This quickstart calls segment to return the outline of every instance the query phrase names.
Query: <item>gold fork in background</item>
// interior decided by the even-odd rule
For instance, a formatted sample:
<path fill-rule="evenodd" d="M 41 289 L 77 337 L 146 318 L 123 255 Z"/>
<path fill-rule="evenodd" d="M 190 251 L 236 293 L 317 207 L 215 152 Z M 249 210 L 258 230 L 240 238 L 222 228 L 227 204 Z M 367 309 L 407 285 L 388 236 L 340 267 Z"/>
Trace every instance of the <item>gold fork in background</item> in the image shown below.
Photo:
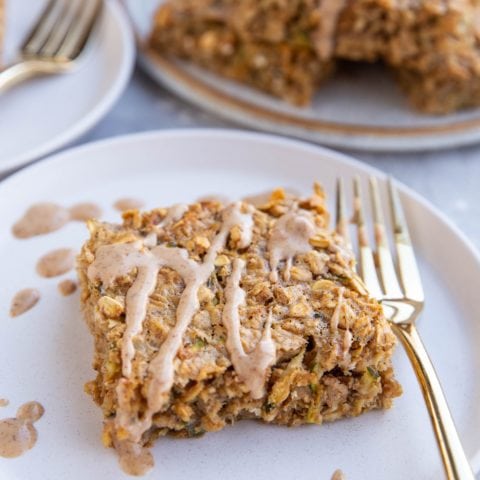
<path fill-rule="evenodd" d="M 392 215 L 393 235 L 396 247 L 396 265 L 390 249 L 383 213 L 381 197 L 376 178 L 370 176 L 370 193 L 373 215 L 373 229 L 376 245 L 376 252 L 371 249 L 369 242 L 368 227 L 365 217 L 360 181 L 357 177 L 353 180 L 354 206 L 353 223 L 357 225 L 358 243 L 358 257 L 359 273 L 371 296 L 381 302 L 386 316 L 393 330 L 405 348 L 413 367 L 421 388 L 435 433 L 448 480 L 475 480 L 474 476 L 463 449 L 436 372 L 417 331 L 415 322 L 424 307 L 424 294 L 420 276 L 398 193 L 392 182 L 389 182 L 389 201 Z M 343 180 L 339 179 L 337 186 L 337 232 L 351 245 L 348 229 L 349 220 L 346 214 L 346 203 Z"/>
<path fill-rule="evenodd" d="M 5 90 L 33 77 L 66 73 L 74 69 L 79 56 L 85 48 L 101 12 L 103 0 L 50 0 L 21 47 L 18 61 L 0 72 L 0 93 Z"/>

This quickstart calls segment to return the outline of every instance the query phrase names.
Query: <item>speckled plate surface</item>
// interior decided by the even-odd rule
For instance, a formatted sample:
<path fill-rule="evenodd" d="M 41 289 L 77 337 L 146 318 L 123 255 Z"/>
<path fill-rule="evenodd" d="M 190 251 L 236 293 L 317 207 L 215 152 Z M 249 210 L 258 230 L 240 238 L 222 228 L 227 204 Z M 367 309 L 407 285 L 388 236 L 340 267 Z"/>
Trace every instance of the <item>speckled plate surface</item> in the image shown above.
<path fill-rule="evenodd" d="M 332 197 L 337 175 L 349 180 L 358 174 L 366 185 L 368 175 L 377 175 L 384 189 L 384 174 L 333 151 L 275 137 L 231 131 L 187 130 L 149 133 L 104 141 L 68 151 L 22 170 L 0 184 L 0 251 L 2 279 L 0 291 L 0 398 L 9 398 L 10 406 L 0 409 L 0 418 L 11 417 L 22 403 L 35 399 L 45 405 L 46 413 L 36 425 L 40 436 L 37 445 L 23 456 L 12 460 L 0 458 L 0 478 L 8 480 L 82 480 L 89 479 L 116 480 L 127 477 L 120 472 L 114 452 L 103 448 L 100 439 L 102 415 L 82 389 L 85 382 L 91 379 L 92 340 L 80 315 L 78 294 L 62 298 L 57 291 L 58 279 L 41 279 L 35 272 L 35 263 L 45 252 L 62 247 L 79 248 L 88 235 L 85 226 L 75 222 L 52 234 L 20 241 L 10 234 L 11 225 L 33 202 L 54 201 L 66 206 L 85 201 L 96 201 L 104 210 L 104 219 L 120 220 L 112 205 L 119 197 L 135 197 L 145 200 L 147 208 L 179 202 L 189 202 L 207 194 L 222 194 L 234 199 L 283 185 L 300 192 L 309 192 L 314 178 L 322 182 Z M 394 355 L 394 366 L 405 391 L 390 411 L 372 413 L 326 425 L 290 428 L 243 422 L 195 440 L 160 439 L 153 450 L 157 467 L 146 477 L 153 479 L 306 480 L 328 480 L 335 469 L 342 468 L 349 480 L 439 480 L 444 475 L 428 416 L 415 377 L 401 346 Z M 418 326 L 442 382 L 467 453 L 477 471 L 480 467 L 480 350 L 480 305 L 477 298 L 480 279 L 480 258 L 462 234 L 422 198 L 404 187 L 400 188 L 418 254 L 428 303 Z M 43 296 L 37 306 L 22 316 L 12 319 L 8 315 L 10 301 L 16 291 L 26 287 L 37 287 Z M 73 272 L 59 279 L 74 277 Z"/>
<path fill-rule="evenodd" d="M 353 149 L 385 151 L 408 151 L 441 149 L 480 142 L 480 108 L 438 117 L 419 114 L 413 110 L 387 70 L 377 66 L 354 67 L 349 72 L 341 73 L 322 87 L 317 93 L 311 106 L 307 108 L 298 108 L 238 83 L 227 80 L 186 63 L 165 58 L 148 49 L 145 42 L 151 28 L 153 13 L 163 0 L 123 0 L 129 11 L 137 35 L 140 63 L 153 78 L 184 99 L 222 117 L 248 127 L 300 138 L 331 146 Z"/>

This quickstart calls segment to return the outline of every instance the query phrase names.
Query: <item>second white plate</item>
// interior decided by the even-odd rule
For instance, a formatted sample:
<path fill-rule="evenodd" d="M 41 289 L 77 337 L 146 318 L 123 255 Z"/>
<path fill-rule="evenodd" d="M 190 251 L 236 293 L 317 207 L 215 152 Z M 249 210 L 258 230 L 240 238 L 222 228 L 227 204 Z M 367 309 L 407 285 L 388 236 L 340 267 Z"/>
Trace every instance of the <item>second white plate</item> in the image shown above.
<path fill-rule="evenodd" d="M 49 153 L 74 140 L 96 124 L 110 109 L 123 91 L 130 77 L 135 57 L 135 49 L 133 37 L 129 23 L 122 9 L 115 0 L 106 0 L 102 20 L 87 50 L 79 61 L 79 68 L 74 73 L 33 80 L 0 95 L 0 172 L 12 169 Z M 6 2 L 7 6 L 5 49 L 5 61 L 13 61 L 21 42 L 47 1 L 15 0 Z"/>
<path fill-rule="evenodd" d="M 65 152 L 29 167 L 0 184 L 0 250 L 2 281 L 0 291 L 0 397 L 8 397 L 10 406 L 0 409 L 0 417 L 12 416 L 21 403 L 35 399 L 45 405 L 46 415 L 37 423 L 39 443 L 22 457 L 12 460 L 0 458 L 0 478 L 9 480 L 86 479 L 117 480 L 122 477 L 114 453 L 101 447 L 101 413 L 83 391 L 83 384 L 95 376 L 91 368 L 92 340 L 80 315 L 78 295 L 64 298 L 58 294 L 56 279 L 41 279 L 35 272 L 35 263 L 41 255 L 57 247 L 79 247 L 88 235 L 85 226 L 76 222 L 53 234 L 21 241 L 8 234 L 13 223 L 33 202 L 54 201 L 66 206 L 82 201 L 95 201 L 103 207 L 107 219 L 119 220 L 119 214 L 112 209 L 113 202 L 120 197 L 135 197 L 145 200 L 147 208 L 179 202 L 190 202 L 207 194 L 222 194 L 234 199 L 283 185 L 304 193 L 311 191 L 313 179 L 319 179 L 332 194 L 337 176 L 343 176 L 348 182 L 358 174 L 366 186 L 369 174 L 377 175 L 384 189 L 384 177 L 380 172 L 332 151 L 273 137 L 229 131 L 185 131 L 144 134 L 105 141 Z M 196 440 L 160 439 L 154 448 L 156 468 L 147 478 L 210 480 L 220 478 L 232 480 L 328 480 L 335 469 L 343 468 L 348 480 L 437 480 L 445 477 L 420 388 L 404 352 L 399 345 L 394 358 L 394 367 L 405 392 L 388 412 L 379 411 L 326 425 L 291 428 L 244 422 Z M 412 192 L 401 187 L 402 197 L 421 265 L 428 304 L 418 326 L 442 382 L 467 453 L 477 472 L 480 467 L 480 350 L 480 304 L 478 300 L 480 258 L 465 239 L 441 214 Z M 39 304 L 22 317 L 8 318 L 9 303 L 15 292 L 24 287 L 38 287 L 43 295 Z M 62 179 L 59 183 L 58 170 L 62 168 Z"/>
<path fill-rule="evenodd" d="M 140 61 L 145 70 L 156 80 L 184 99 L 220 116 L 248 127 L 296 137 L 327 145 L 345 148 L 375 151 L 406 151 L 439 149 L 480 142 L 480 108 L 438 117 L 420 114 L 413 110 L 387 70 L 376 66 L 355 68 L 352 72 L 338 75 L 319 89 L 310 108 L 298 108 L 248 87 L 213 74 L 189 64 L 163 57 L 148 49 L 145 41 L 151 29 L 154 10 L 165 0 L 123 0 L 129 10 L 138 37 Z"/>

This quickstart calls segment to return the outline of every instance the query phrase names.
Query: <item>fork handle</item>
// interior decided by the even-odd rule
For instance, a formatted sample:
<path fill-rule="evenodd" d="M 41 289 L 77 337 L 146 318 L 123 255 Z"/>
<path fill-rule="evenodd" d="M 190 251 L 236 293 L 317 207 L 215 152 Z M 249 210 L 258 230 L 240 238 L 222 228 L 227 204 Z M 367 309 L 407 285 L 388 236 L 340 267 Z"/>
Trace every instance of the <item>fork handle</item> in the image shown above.
<path fill-rule="evenodd" d="M 414 369 L 424 397 L 435 433 L 448 480 L 476 480 L 474 476 L 461 443 L 444 394 L 435 370 L 422 341 L 414 324 L 392 324 L 393 330 L 400 339 L 405 349 Z"/>
<path fill-rule="evenodd" d="M 60 69 L 58 64 L 36 60 L 25 60 L 9 65 L 0 71 L 0 93 L 1 93 L 33 77 L 58 73 Z"/>

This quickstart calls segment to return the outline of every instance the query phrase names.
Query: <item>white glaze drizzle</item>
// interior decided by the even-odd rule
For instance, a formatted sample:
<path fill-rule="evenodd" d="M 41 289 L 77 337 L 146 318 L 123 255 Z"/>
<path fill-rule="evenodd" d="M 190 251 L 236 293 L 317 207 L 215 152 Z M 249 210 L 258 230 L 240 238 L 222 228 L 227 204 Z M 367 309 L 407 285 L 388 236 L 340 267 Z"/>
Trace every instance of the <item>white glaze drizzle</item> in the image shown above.
<path fill-rule="evenodd" d="M 126 328 L 122 341 L 122 372 L 125 377 L 129 377 L 131 373 L 131 364 L 134 354 L 133 338 L 141 332 L 143 320 L 146 314 L 148 299 L 155 287 L 157 274 L 160 267 L 152 251 L 148 250 L 142 250 L 142 242 L 138 242 L 103 246 L 98 249 L 95 260 L 88 269 L 88 276 L 90 280 L 100 280 L 105 287 L 110 287 L 117 278 L 127 276 L 133 269 L 137 268 L 137 275 L 135 280 L 126 295 Z"/>
<path fill-rule="evenodd" d="M 166 215 L 162 221 L 158 224 L 157 228 L 162 228 L 166 226 L 174 223 L 181 219 L 186 212 L 188 211 L 189 207 L 187 204 L 173 204 L 168 210 Z"/>
<path fill-rule="evenodd" d="M 346 5 L 346 0 L 321 0 L 321 3 L 318 9 L 321 24 L 315 35 L 315 46 L 318 54 L 321 60 L 329 60 L 332 56 L 334 50 L 336 31 L 339 18 Z"/>
<path fill-rule="evenodd" d="M 202 264 L 198 264 L 188 259 L 188 253 L 184 250 L 161 247 L 167 252 L 178 250 L 182 257 L 176 265 L 172 263 L 171 268 L 175 269 L 182 277 L 185 283 L 185 288 L 178 305 L 176 315 L 176 323 L 161 346 L 159 351 L 153 359 L 149 366 L 149 371 L 151 378 L 147 393 L 148 408 L 141 423 L 140 432 L 144 431 L 150 427 L 153 415 L 161 409 L 168 398 L 168 394 L 173 384 L 174 374 L 174 359 L 180 347 L 183 336 L 194 314 L 198 309 L 199 305 L 198 298 L 198 290 L 202 284 L 206 283 L 214 268 L 214 262 L 219 252 L 225 244 L 229 233 L 234 226 L 240 226 L 241 236 L 238 248 L 245 248 L 251 243 L 253 222 L 251 213 L 253 209 L 249 208 L 247 214 L 242 214 L 240 210 L 240 203 L 234 203 L 225 209 L 222 216 L 223 223 L 219 233 L 212 242 Z M 135 437 L 140 437 L 138 430 Z M 181 260 L 188 263 L 182 264 Z"/>
<path fill-rule="evenodd" d="M 339 287 L 337 303 L 331 319 L 331 329 L 332 333 L 336 333 L 335 346 L 336 344 L 336 353 L 339 359 L 339 366 L 348 367 L 351 360 L 350 350 L 353 339 L 353 337 L 348 324 L 345 330 L 339 329 L 340 316 L 347 306 L 345 302 L 344 293 L 345 287 Z M 345 320 L 349 317 L 346 315 Z"/>
<path fill-rule="evenodd" d="M 338 365 L 347 369 L 350 365 L 351 361 L 351 357 L 350 350 L 353 340 L 353 336 L 350 330 L 346 329 L 343 333 L 343 338 L 338 338 L 337 343 L 337 355 L 340 360 Z"/>
<path fill-rule="evenodd" d="M 245 266 L 245 261 L 237 258 L 233 263 L 232 272 L 227 281 L 225 292 L 225 302 L 222 319 L 227 331 L 226 347 L 230 355 L 232 364 L 240 379 L 248 388 L 254 399 L 262 398 L 265 390 L 264 386 L 268 368 L 275 362 L 276 356 L 275 344 L 271 336 L 272 313 L 270 311 L 264 327 L 261 339 L 250 353 L 245 353 L 241 340 L 239 307 L 245 303 L 245 292 L 240 285 L 241 276 Z"/>
<path fill-rule="evenodd" d="M 341 313 L 344 305 L 344 287 L 340 287 L 339 289 L 337 302 L 336 307 L 331 318 L 331 330 L 333 331 L 337 331 Z"/>
<path fill-rule="evenodd" d="M 148 248 L 152 248 L 156 246 L 158 241 L 158 237 L 156 232 L 150 232 L 149 234 L 145 236 L 142 240 L 144 246 Z"/>
<path fill-rule="evenodd" d="M 292 211 L 280 217 L 276 222 L 272 229 L 268 242 L 269 258 L 271 271 L 270 278 L 272 282 L 278 282 L 278 266 L 281 261 L 285 261 L 284 278 L 287 282 L 289 280 L 291 264 L 294 257 L 299 254 L 307 253 L 313 249 L 308 240 L 315 235 L 315 226 L 310 214 L 306 211 Z"/>
<path fill-rule="evenodd" d="M 163 407 L 173 384 L 174 374 L 174 360 L 181 345 L 183 336 L 199 306 L 198 297 L 198 290 L 202 284 L 206 283 L 214 268 L 214 262 L 220 250 L 224 247 L 229 233 L 234 226 L 239 226 L 241 235 L 238 248 L 245 248 L 251 243 L 253 222 L 252 215 L 253 208 L 249 207 L 247 213 L 241 213 L 239 202 L 227 207 L 222 214 L 223 223 L 219 232 L 213 241 L 202 263 L 198 263 L 190 259 L 185 249 L 158 246 L 150 250 L 144 249 L 141 242 L 103 246 L 98 249 L 95 260 L 88 269 L 88 275 L 91 280 L 99 280 L 108 287 L 118 278 L 129 274 L 137 267 L 137 277 L 127 293 L 126 300 L 126 329 L 123 337 L 122 352 L 122 372 L 124 377 L 129 378 L 131 374 L 131 365 L 135 352 L 132 338 L 141 333 L 149 298 L 155 288 L 158 272 L 163 267 L 168 267 L 176 271 L 184 280 L 185 286 L 176 311 L 176 324 L 170 331 L 150 365 L 148 371 L 151 377 L 147 392 L 147 402 L 148 406 L 143 418 L 132 426 L 130 417 L 123 412 L 126 406 L 119 402 L 119 411 L 117 417 L 117 424 L 129 431 L 133 440 L 138 441 L 145 430 L 151 426 L 153 415 Z M 118 399 L 122 397 L 122 382 L 118 382 L 117 391 Z"/>

